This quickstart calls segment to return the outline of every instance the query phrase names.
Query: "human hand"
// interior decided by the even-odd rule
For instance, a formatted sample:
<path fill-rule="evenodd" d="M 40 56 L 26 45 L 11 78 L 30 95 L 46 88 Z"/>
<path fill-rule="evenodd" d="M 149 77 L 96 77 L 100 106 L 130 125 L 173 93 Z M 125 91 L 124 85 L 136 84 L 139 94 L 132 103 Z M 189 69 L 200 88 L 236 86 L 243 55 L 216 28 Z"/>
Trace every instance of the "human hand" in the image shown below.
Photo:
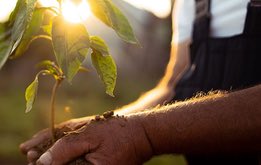
<path fill-rule="evenodd" d="M 84 157 L 88 163 L 103 165 L 104 164 L 108 165 L 113 164 L 140 164 L 149 158 L 152 154 L 152 149 L 148 140 L 146 134 L 142 125 L 135 117 L 110 117 L 112 118 L 105 119 L 98 121 L 93 121 L 80 129 L 65 136 L 60 139 L 46 152 L 38 159 L 37 164 L 50 165 L 56 165 L 65 164 L 79 157 Z"/>
<path fill-rule="evenodd" d="M 41 155 L 44 151 L 38 147 L 44 145 L 48 142 L 49 142 L 53 141 L 51 140 L 52 138 L 50 129 L 45 129 L 41 131 L 40 131 L 37 133 L 30 139 L 20 145 L 20 149 L 22 152 L 22 153 L 27 155 L 28 162 L 31 163 L 35 162 Z M 56 130 L 63 133 L 64 132 L 73 131 L 78 129 L 90 122 L 90 121 L 92 117 L 83 117 L 85 118 L 72 119 L 62 123 L 56 126 Z"/>

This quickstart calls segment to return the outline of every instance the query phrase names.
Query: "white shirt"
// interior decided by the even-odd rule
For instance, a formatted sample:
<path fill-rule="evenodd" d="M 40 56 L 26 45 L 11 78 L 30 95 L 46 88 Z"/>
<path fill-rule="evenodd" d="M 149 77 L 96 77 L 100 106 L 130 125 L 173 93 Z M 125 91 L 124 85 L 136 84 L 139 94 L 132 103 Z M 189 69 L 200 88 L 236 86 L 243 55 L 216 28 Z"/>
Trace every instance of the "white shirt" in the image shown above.
<path fill-rule="evenodd" d="M 247 5 L 250 0 L 211 0 L 211 17 L 210 32 L 210 36 L 215 37 L 228 37 L 240 34 L 242 33 L 244 29 L 245 19 L 247 11 Z M 173 31 L 175 35 L 173 38 L 173 42 L 181 42 L 191 38 L 193 29 L 193 25 L 195 16 L 195 0 L 176 0 L 173 15 Z"/>

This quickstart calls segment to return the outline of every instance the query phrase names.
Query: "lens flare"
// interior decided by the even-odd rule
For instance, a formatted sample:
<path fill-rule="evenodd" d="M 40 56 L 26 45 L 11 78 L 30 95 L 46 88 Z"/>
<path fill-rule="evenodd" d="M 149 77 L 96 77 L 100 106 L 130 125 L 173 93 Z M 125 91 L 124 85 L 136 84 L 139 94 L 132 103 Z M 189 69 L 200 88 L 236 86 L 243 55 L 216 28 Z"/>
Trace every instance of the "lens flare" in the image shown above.
<path fill-rule="evenodd" d="M 87 18 L 91 15 L 89 5 L 85 2 L 87 1 L 81 1 L 81 2 L 76 4 L 69 0 L 64 0 L 63 4 L 62 5 L 62 13 L 65 19 L 68 21 L 73 23 L 77 23 L 82 22 L 87 20 Z"/>
<path fill-rule="evenodd" d="M 89 5 L 87 3 L 85 0 L 63 0 L 62 3 L 62 14 L 67 21 L 73 23 L 77 23 L 86 21 L 91 14 Z M 40 0 L 41 5 L 45 7 L 51 7 L 49 6 L 57 7 L 57 9 L 59 5 L 57 1 L 55 0 Z"/>
<path fill-rule="evenodd" d="M 39 0 L 40 4 L 45 7 L 54 7 L 58 8 L 59 5 L 57 1 L 55 0 Z"/>
<path fill-rule="evenodd" d="M 15 7 L 17 0 L 0 0 L 1 7 L 0 14 L 0 23 L 6 22 L 8 19 L 11 13 Z"/>

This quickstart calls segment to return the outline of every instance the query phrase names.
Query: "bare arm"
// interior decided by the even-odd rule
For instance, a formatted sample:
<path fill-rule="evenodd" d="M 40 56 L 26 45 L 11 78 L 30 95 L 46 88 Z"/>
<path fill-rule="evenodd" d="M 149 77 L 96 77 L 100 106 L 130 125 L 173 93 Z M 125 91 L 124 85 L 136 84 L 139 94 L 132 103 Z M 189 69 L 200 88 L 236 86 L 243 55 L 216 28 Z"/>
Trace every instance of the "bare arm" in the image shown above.
<path fill-rule="evenodd" d="M 174 94 L 174 89 L 178 81 L 190 63 L 189 54 L 189 50 L 188 48 L 190 43 L 190 39 L 180 43 L 172 43 L 170 58 L 169 62 L 166 69 L 164 77 L 162 79 L 155 88 L 149 91 L 143 95 L 136 101 L 124 107 L 117 111 L 118 114 L 128 114 L 137 112 L 142 111 L 146 109 L 154 107 L 158 105 L 161 105 L 169 101 L 173 98 Z"/>
<path fill-rule="evenodd" d="M 189 59 L 189 48 L 190 40 L 179 43 L 173 42 L 171 50 L 170 59 L 163 78 L 156 87 L 148 92 L 142 96 L 136 101 L 120 109 L 116 113 L 121 115 L 125 115 L 146 110 L 146 109 L 154 107 L 158 105 L 161 105 L 173 98 L 174 94 L 173 92 L 176 84 L 190 62 Z M 48 129 L 46 129 L 41 131 L 34 136 L 30 139 L 22 144 L 21 144 L 20 148 L 25 155 L 26 153 L 28 158 L 29 162 L 33 162 L 39 158 L 40 154 L 35 147 L 51 138 L 50 133 Z M 83 117 L 85 118 L 74 119 L 67 121 L 56 126 L 60 130 L 66 129 L 75 130 L 88 123 L 94 117 Z"/>
<path fill-rule="evenodd" d="M 175 86 L 183 72 L 184 72 L 186 68 L 189 64 L 189 57 L 188 46 L 191 42 L 189 40 L 182 43 L 173 43 L 169 62 L 166 71 L 165 75 L 163 78 L 155 88 L 145 94 L 141 97 L 135 102 L 128 105 L 117 111 L 116 113 L 121 115 L 125 115 L 146 110 L 146 109 L 151 108 L 155 106 L 164 104 L 164 102 L 169 101 L 174 95 L 173 91 Z M 35 147 L 51 138 L 49 129 L 45 129 L 36 134 L 33 138 L 20 145 L 20 148 L 25 155 L 26 153 L 28 158 L 29 162 L 33 162 L 39 158 L 40 154 Z M 55 127 L 61 130 L 66 129 L 75 130 L 79 128 L 89 122 L 92 117 L 83 117 L 85 118 L 73 119 L 68 121 L 60 124 Z"/>
<path fill-rule="evenodd" d="M 93 164 L 141 164 L 155 154 L 171 153 L 200 154 L 243 154 L 247 153 L 252 154 L 258 154 L 261 150 L 261 104 L 260 100 L 261 96 L 261 85 L 255 87 L 240 91 L 228 94 L 217 94 L 174 104 L 150 111 L 146 111 L 126 116 L 126 118 L 113 118 L 99 122 L 94 122 L 84 127 L 75 134 L 71 134 L 62 138 L 58 141 L 45 153 L 39 158 L 38 162 L 45 165 L 54 164 L 64 164 L 77 157 L 82 154 L 87 161 Z"/>
<path fill-rule="evenodd" d="M 261 101 L 261 85 L 237 92 L 226 94 L 218 94 L 214 95 L 187 101 L 172 105 L 163 107 L 161 109 L 153 111 L 141 113 L 135 117 L 139 118 L 146 133 L 152 147 L 154 154 L 167 153 L 194 153 L 198 154 L 221 153 L 257 153 L 261 151 Z"/>

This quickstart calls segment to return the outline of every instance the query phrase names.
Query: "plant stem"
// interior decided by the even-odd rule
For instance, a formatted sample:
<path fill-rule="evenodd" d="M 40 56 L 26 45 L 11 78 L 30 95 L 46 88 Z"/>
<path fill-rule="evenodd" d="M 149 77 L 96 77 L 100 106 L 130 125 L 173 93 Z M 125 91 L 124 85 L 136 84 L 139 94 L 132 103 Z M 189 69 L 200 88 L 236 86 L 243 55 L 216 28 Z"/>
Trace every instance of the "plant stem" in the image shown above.
<path fill-rule="evenodd" d="M 51 110 L 50 125 L 52 139 L 53 144 L 54 143 L 56 138 L 55 137 L 55 101 L 57 90 L 61 82 L 61 80 L 56 80 L 55 84 L 54 85 L 52 90 L 51 103 Z"/>

